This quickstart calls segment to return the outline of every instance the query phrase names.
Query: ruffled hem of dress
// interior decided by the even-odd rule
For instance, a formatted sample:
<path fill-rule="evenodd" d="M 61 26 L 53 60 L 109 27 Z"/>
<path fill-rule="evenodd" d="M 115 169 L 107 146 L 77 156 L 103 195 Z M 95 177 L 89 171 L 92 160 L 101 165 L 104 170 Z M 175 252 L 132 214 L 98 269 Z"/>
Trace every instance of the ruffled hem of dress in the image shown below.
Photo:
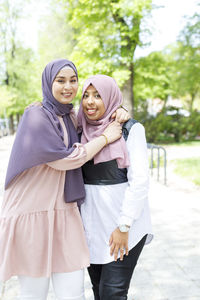
<path fill-rule="evenodd" d="M 78 209 L 73 209 L 67 210 L 58 210 L 29 213 L 17 216 L 3 217 L 0 220 L 0 281 L 7 281 L 11 276 L 24 275 L 34 277 L 50 277 L 53 272 L 72 272 L 83 268 L 89 266 L 89 253 L 80 216 Z"/>

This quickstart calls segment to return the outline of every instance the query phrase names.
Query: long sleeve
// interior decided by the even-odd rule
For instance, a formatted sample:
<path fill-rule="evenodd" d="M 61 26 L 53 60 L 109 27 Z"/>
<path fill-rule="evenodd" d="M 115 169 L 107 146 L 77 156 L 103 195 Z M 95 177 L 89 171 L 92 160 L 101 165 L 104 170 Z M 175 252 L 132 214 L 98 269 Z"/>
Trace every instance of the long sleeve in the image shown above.
<path fill-rule="evenodd" d="M 73 145 L 74 149 L 74 151 L 68 156 L 62 159 L 57 160 L 52 162 L 47 163 L 48 166 L 53 168 L 57 170 L 62 170 L 62 171 L 74 169 L 81 167 L 86 161 L 87 156 L 86 151 L 84 145 L 77 143 Z"/>
<path fill-rule="evenodd" d="M 120 215 L 119 224 L 124 224 L 131 225 L 133 221 L 137 220 L 140 216 L 143 210 L 146 201 L 148 196 L 149 178 L 149 169 L 148 162 L 147 147 L 144 127 L 140 123 L 136 123 L 131 129 L 128 137 L 127 144 L 128 151 L 130 159 L 130 165 L 128 169 L 127 175 L 128 179 L 128 185 L 125 192 L 125 196 L 123 200 Z"/>
<path fill-rule="evenodd" d="M 84 145 L 79 143 L 76 143 L 72 146 L 74 149 L 71 154 L 64 158 L 54 161 L 47 163 L 48 166 L 57 170 L 65 171 L 74 169 L 79 168 L 86 162 L 87 155 L 86 150 Z M 64 122 L 62 118 L 63 117 L 58 116 L 58 118 L 63 129 L 64 135 L 64 142 L 67 148 L 68 142 L 68 137 Z M 75 121 L 75 119 L 71 119 L 73 120 L 74 123 Z"/>

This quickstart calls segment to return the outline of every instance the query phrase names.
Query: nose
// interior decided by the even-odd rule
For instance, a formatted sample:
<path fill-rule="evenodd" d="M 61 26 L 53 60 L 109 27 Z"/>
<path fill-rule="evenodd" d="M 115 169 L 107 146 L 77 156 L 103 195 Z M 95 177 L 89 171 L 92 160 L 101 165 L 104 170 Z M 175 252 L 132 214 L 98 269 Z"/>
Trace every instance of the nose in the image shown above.
<path fill-rule="evenodd" d="M 93 104 L 94 100 L 93 95 L 89 95 L 88 100 L 88 104 Z"/>
<path fill-rule="evenodd" d="M 66 81 L 64 87 L 66 89 L 70 89 L 71 88 L 71 84 L 70 81 Z"/>

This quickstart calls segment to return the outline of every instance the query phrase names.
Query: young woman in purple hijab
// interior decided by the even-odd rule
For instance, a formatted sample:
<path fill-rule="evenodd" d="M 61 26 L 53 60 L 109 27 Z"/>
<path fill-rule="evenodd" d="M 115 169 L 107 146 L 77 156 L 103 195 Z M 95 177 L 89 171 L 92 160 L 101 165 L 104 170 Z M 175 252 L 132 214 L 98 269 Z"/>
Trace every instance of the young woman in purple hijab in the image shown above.
<path fill-rule="evenodd" d="M 81 213 L 90 253 L 90 266 L 88 269 L 92 284 L 95 300 L 126 300 L 131 278 L 138 259 L 144 245 L 150 242 L 153 237 L 148 202 L 148 176 L 149 172 L 147 150 L 144 128 L 140 123 L 132 119 L 123 124 L 123 136 L 103 149 L 95 155 L 93 160 L 89 161 L 82 167 L 86 193 L 85 201 L 81 207 Z M 86 143 L 103 133 L 104 129 L 111 123 L 113 113 L 122 103 L 122 94 L 114 79 L 105 75 L 96 75 L 86 80 L 83 88 L 81 104 L 78 114 L 78 121 L 82 128 L 82 133 L 81 142 Z"/>
<path fill-rule="evenodd" d="M 5 281 L 14 275 L 18 276 L 20 284 L 20 300 L 46 300 L 48 292 L 49 281 L 51 277 L 57 299 L 61 300 L 68 299 L 84 300 L 83 277 L 83 269 L 89 265 L 89 255 L 78 207 L 83 203 L 85 195 L 81 166 L 109 144 L 120 138 L 121 134 L 121 127 L 119 123 L 114 121 L 109 125 L 96 137 L 84 145 L 79 143 L 76 128 L 76 120 L 71 102 L 77 93 L 78 85 L 78 76 L 76 68 L 73 63 L 67 60 L 61 59 L 50 62 L 45 68 L 42 75 L 43 105 L 30 107 L 25 112 L 19 125 L 10 158 L 6 176 L 4 200 L 2 206 L 0 221 L 0 279 Z"/>

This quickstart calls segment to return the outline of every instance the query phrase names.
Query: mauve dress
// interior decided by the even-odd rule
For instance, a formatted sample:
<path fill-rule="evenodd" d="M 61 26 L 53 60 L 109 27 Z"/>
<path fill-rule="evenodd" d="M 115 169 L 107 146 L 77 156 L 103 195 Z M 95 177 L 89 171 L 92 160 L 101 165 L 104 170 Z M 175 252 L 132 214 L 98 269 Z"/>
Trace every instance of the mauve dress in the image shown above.
<path fill-rule="evenodd" d="M 15 178 L 5 192 L 0 217 L 0 280 L 5 281 L 14 275 L 22 275 L 34 277 L 50 277 L 52 272 L 72 272 L 89 266 L 89 254 L 79 210 L 76 203 L 64 203 L 64 194 L 65 170 L 77 168 L 86 162 L 86 152 L 84 146 L 77 143 L 75 149 L 68 157 L 46 164 L 41 165 L 28 169 Z M 59 119 L 64 131 L 64 141 L 67 146 L 67 133 L 62 119 L 60 116 Z"/>

